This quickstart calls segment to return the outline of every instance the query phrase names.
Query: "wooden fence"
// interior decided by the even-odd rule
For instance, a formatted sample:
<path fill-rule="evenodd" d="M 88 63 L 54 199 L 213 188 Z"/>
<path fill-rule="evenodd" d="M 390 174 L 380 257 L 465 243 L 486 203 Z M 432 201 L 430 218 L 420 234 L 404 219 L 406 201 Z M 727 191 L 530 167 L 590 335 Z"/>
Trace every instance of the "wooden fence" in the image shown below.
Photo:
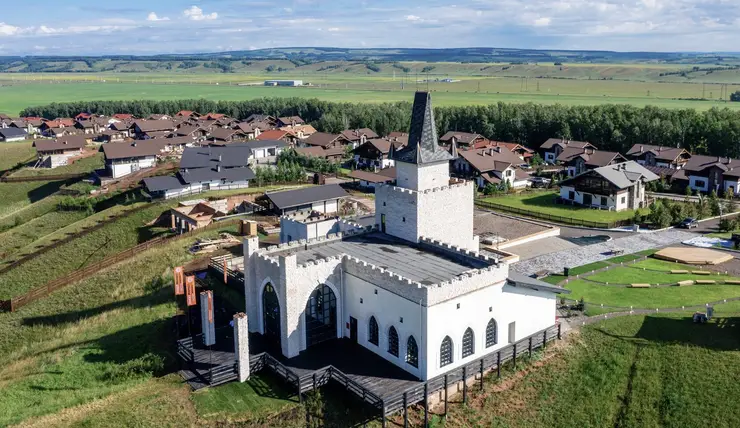
<path fill-rule="evenodd" d="M 474 205 L 487 209 L 504 211 L 525 216 L 571 225 L 593 228 L 607 229 L 624 226 L 632 224 L 632 220 L 626 220 L 611 222 L 598 222 L 590 221 L 575 217 L 569 217 L 550 214 L 513 207 L 489 201 L 476 200 Z M 589 208 L 582 208 L 585 210 Z"/>
<path fill-rule="evenodd" d="M 0 301 L 0 308 L 6 308 L 5 310 L 15 311 L 28 304 L 40 299 L 61 288 L 84 279 L 100 271 L 137 255 L 146 250 L 168 244 L 175 241 L 188 238 L 205 231 L 226 227 L 237 223 L 238 219 L 232 221 L 213 223 L 207 226 L 179 235 L 163 238 L 157 238 L 150 240 L 111 256 L 107 257 L 100 261 L 51 281 L 44 285 L 33 289 L 22 295 L 13 297 L 8 301 Z"/>

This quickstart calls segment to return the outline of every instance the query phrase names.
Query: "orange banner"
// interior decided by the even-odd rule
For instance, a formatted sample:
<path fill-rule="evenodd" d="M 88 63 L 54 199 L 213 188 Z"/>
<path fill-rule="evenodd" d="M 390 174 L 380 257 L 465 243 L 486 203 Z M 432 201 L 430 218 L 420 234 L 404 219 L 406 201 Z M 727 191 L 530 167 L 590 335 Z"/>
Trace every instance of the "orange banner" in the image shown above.
<path fill-rule="evenodd" d="M 209 290 L 207 295 L 208 307 L 208 321 L 213 324 L 213 313 L 214 315 L 213 306 L 213 293 Z"/>
<path fill-rule="evenodd" d="M 228 284 L 227 267 L 227 261 L 228 260 L 224 259 L 223 264 L 223 280 L 224 284 Z"/>
<path fill-rule="evenodd" d="M 184 270 L 182 266 L 174 267 L 175 296 L 185 294 L 184 289 Z"/>
<path fill-rule="evenodd" d="M 185 281 L 187 302 L 187 306 L 193 306 L 197 304 L 196 298 L 195 281 L 195 276 L 186 276 Z"/>

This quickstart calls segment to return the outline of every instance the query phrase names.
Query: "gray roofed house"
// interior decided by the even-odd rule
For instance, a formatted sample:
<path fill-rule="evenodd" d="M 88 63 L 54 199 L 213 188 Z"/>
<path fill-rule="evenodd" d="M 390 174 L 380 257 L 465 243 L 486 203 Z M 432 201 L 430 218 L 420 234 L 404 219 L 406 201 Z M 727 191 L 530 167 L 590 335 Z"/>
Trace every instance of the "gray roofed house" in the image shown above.
<path fill-rule="evenodd" d="M 240 167 L 248 165 L 248 161 L 251 155 L 251 148 L 238 144 L 222 146 L 189 147 L 184 150 L 180 164 L 181 169 L 215 167 L 220 166 L 223 168 Z"/>
<path fill-rule="evenodd" d="M 149 192 L 159 192 L 168 190 L 172 190 L 184 187 L 184 185 L 177 176 L 156 176 L 154 177 L 148 177 L 143 180 L 145 186 Z"/>
<path fill-rule="evenodd" d="M 409 134 L 408 144 L 403 148 L 397 151 L 393 151 L 390 157 L 395 161 L 414 164 L 434 163 L 448 161 L 452 160 L 456 158 L 456 150 L 453 143 L 453 154 L 438 146 L 438 139 L 435 124 L 430 92 L 416 92 L 412 112 L 411 126 Z"/>
<path fill-rule="evenodd" d="M 645 183 L 659 179 L 658 176 L 633 160 L 621 163 L 602 167 L 590 170 L 561 182 L 560 198 L 569 203 L 617 211 L 628 209 L 636 209 L 645 206 L 645 199 L 646 195 Z"/>
<path fill-rule="evenodd" d="M 25 129 L 18 128 L 12 127 L 4 128 L 0 129 L 0 141 L 4 141 L 8 142 L 13 141 L 19 141 L 23 140 L 27 138 L 27 133 Z"/>
<path fill-rule="evenodd" d="M 336 212 L 339 208 L 338 204 L 338 200 L 349 195 L 342 187 L 337 184 L 328 184 L 330 185 L 315 186 L 292 190 L 266 193 L 267 198 L 269 199 L 274 208 L 282 214 L 297 211 L 318 211 L 324 213 Z"/>

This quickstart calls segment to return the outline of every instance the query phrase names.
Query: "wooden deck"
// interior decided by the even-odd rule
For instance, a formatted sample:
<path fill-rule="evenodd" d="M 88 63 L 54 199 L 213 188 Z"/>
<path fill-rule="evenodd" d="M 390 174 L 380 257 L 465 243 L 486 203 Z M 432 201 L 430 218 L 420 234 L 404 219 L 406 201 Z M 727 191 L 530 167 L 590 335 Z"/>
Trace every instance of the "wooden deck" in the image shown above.
<path fill-rule="evenodd" d="M 210 348 L 202 344 L 202 333 L 190 338 L 178 340 L 178 353 L 184 364 L 183 368 L 180 373 L 184 380 L 195 390 L 208 386 L 213 386 L 237 379 L 233 336 L 229 336 L 231 329 L 220 329 L 216 330 L 217 337 L 216 344 Z"/>
<path fill-rule="evenodd" d="M 345 375 L 352 381 L 368 391 L 382 399 L 399 391 L 421 384 L 420 380 L 361 346 L 353 343 L 348 339 L 336 339 L 313 346 L 296 357 L 288 359 L 279 359 L 285 366 L 303 379 L 309 378 L 313 373 L 321 372 L 324 368 L 331 366 Z"/>

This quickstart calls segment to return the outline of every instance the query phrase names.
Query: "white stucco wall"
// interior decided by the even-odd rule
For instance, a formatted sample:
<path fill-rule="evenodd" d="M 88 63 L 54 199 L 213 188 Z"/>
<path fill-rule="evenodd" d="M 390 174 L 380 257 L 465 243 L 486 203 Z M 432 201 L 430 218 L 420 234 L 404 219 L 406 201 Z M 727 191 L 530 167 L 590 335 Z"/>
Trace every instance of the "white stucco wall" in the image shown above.
<path fill-rule="evenodd" d="M 692 190 L 709 191 L 709 179 L 706 177 L 693 176 L 689 176 L 689 185 Z"/>
<path fill-rule="evenodd" d="M 396 168 L 397 186 L 409 189 L 420 191 L 448 185 L 449 179 L 449 162 L 445 161 L 437 163 L 419 165 L 400 162 L 396 162 Z"/>
<path fill-rule="evenodd" d="M 156 164 L 156 156 L 147 157 L 141 158 L 124 163 L 108 163 L 107 166 L 108 170 L 113 178 L 119 178 L 142 169 L 154 167 Z"/>
<path fill-rule="evenodd" d="M 426 352 L 428 356 L 426 378 L 431 378 L 495 351 L 509 344 L 508 331 L 509 323 L 515 322 L 516 341 L 521 339 L 555 324 L 556 310 L 556 298 L 553 293 L 536 291 L 528 289 L 511 287 L 501 283 L 470 293 L 429 308 L 427 317 Z M 445 336 L 450 336 L 453 344 L 453 362 L 440 368 L 440 346 Z M 462 337 L 468 327 L 472 328 L 474 335 L 474 354 L 462 359 Z M 487 349 L 485 335 L 487 325 L 491 318 L 495 319 L 497 324 L 497 344 Z"/>
<path fill-rule="evenodd" d="M 592 194 L 592 205 L 606 207 L 610 209 L 619 211 L 629 208 L 628 190 L 625 190 L 617 194 L 609 196 L 597 194 Z M 576 192 L 572 186 L 561 186 L 560 195 L 563 199 L 570 200 L 569 192 L 574 192 L 574 201 L 579 204 L 583 204 L 584 196 L 590 193 Z M 602 206 L 601 202 L 602 195 L 607 197 L 607 204 Z M 624 202 L 622 202 L 622 197 L 624 197 Z"/>

